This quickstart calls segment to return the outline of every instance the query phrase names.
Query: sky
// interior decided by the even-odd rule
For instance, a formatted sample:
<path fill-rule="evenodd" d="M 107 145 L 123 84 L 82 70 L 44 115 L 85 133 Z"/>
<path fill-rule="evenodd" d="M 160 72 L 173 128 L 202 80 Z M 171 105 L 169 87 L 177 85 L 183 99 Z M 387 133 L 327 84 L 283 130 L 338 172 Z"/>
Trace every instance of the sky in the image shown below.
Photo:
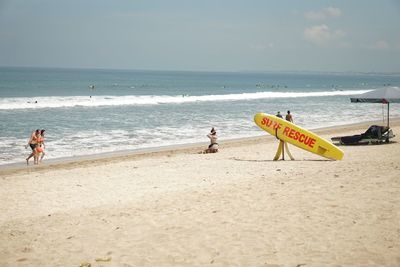
<path fill-rule="evenodd" d="M 26 66 L 51 67 L 158 70 L 229 71 L 276 71 L 369 72 L 400 72 L 400 0 L 318 0 L 197 0 L 0 0 L 0 66 Z"/>

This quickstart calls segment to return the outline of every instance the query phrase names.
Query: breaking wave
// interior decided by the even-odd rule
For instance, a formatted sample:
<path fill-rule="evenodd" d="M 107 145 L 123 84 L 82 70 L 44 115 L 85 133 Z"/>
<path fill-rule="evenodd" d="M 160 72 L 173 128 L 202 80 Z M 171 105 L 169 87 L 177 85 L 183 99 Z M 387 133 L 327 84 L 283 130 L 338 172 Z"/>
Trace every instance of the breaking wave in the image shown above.
<path fill-rule="evenodd" d="M 24 97 L 12 98 L 4 98 L 0 99 L 0 110 L 27 109 L 78 107 L 78 106 L 85 107 L 113 106 L 136 105 L 148 105 L 171 104 L 178 104 L 198 102 L 231 101 L 238 101 L 264 99 L 275 98 L 291 98 L 310 97 L 341 96 L 354 95 L 364 93 L 371 90 L 344 90 L 342 91 L 331 91 L 309 92 L 263 92 L 247 93 L 233 94 L 192 96 L 188 95 L 177 95 L 173 96 L 163 95 L 145 95 L 139 96 L 135 95 L 117 96 L 110 96 L 106 95 L 98 96 L 55 96 L 28 98 Z"/>

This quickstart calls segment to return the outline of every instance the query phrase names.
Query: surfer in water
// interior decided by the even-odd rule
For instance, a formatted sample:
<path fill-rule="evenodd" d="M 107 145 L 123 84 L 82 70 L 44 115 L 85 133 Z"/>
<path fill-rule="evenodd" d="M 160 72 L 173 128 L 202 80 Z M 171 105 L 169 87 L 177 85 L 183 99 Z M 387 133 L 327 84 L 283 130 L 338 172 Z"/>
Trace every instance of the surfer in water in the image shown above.
<path fill-rule="evenodd" d="M 94 91 L 95 89 L 95 85 L 90 85 L 88 86 L 90 90 L 91 88 L 91 91 Z M 90 98 L 92 98 L 92 95 L 90 95 Z"/>
<path fill-rule="evenodd" d="M 276 117 L 283 118 L 279 110 L 276 115 Z"/>

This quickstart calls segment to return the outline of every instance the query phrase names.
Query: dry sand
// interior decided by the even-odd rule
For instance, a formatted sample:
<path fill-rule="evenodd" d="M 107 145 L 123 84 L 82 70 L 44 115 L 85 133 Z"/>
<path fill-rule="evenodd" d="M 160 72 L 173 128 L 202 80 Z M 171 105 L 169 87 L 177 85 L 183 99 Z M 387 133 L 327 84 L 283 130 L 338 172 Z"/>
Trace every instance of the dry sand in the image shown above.
<path fill-rule="evenodd" d="M 0 168 L 0 266 L 80 266 L 83 262 L 95 266 L 400 266 L 400 143 L 363 146 L 341 146 L 346 155 L 342 161 L 329 161 L 291 146 L 295 161 L 271 161 L 278 145 L 274 138 L 264 137 L 224 142 L 217 154 L 197 154 L 198 146 L 167 151 L 52 164 L 45 162 L 42 166 L 13 169 Z M 366 123 L 317 131 L 324 137 L 359 133 L 367 128 Z M 400 120 L 394 120 L 391 127 L 400 136 Z"/>

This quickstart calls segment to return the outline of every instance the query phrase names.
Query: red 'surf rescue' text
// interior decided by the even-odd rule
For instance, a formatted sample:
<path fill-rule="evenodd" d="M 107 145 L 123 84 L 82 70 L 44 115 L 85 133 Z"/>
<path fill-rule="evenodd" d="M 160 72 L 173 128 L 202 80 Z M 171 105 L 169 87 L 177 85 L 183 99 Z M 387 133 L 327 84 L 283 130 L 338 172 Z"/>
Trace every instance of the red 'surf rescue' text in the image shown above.
<path fill-rule="evenodd" d="M 316 140 L 313 138 L 294 129 L 288 126 L 284 126 L 286 127 L 282 130 L 284 131 L 281 133 L 289 138 L 308 146 L 311 148 L 313 148 L 315 144 Z M 261 124 L 266 126 L 275 130 L 281 129 L 282 128 L 282 124 L 276 121 L 272 120 L 267 117 L 264 117 L 261 122 Z"/>

